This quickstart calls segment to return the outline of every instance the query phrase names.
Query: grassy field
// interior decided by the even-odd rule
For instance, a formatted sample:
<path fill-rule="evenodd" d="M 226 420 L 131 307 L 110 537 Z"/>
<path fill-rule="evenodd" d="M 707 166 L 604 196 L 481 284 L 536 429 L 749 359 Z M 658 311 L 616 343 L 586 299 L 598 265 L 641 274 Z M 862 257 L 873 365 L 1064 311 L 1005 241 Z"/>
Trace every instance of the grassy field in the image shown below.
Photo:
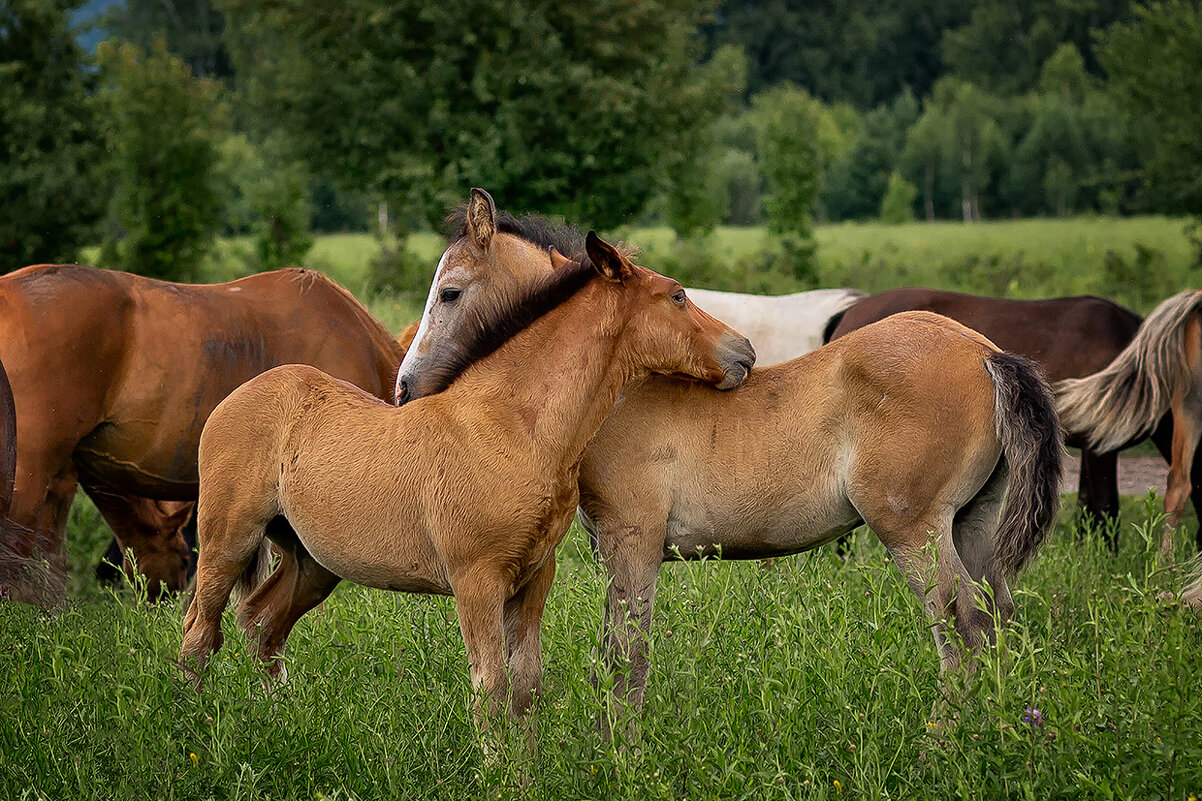
<path fill-rule="evenodd" d="M 561 550 L 561 566 L 545 620 L 546 697 L 537 711 L 539 748 L 530 759 L 517 746 L 486 768 L 471 721 L 466 663 L 451 600 L 385 593 L 344 585 L 323 608 L 300 623 L 289 644 L 289 681 L 267 693 L 243 640 L 227 615 L 227 642 L 199 695 L 186 683 L 172 661 L 180 640 L 183 602 L 144 607 L 128 589 L 111 595 L 90 586 L 82 567 L 72 577 L 75 602 L 51 617 L 12 603 L 0 605 L 0 799 L 225 799 L 530 798 L 534 799 L 1153 798 L 1183 801 L 1202 792 L 1202 702 L 1197 671 L 1202 619 L 1156 597 L 1183 577 L 1158 565 L 1152 503 L 1130 502 L 1117 558 L 1064 523 L 1017 587 L 1017 616 L 969 685 L 955 678 L 954 722 L 935 726 L 937 657 L 918 604 L 871 534 L 859 533 L 852 562 L 842 563 L 830 549 L 777 561 L 768 571 L 753 563 L 714 562 L 665 567 L 653 640 L 654 665 L 637 746 L 604 743 L 594 729 L 602 698 L 587 680 L 603 595 L 603 575 L 576 528 Z M 83 566 L 103 546 L 104 532 L 83 504 L 72 521 L 72 553 Z"/>
<path fill-rule="evenodd" d="M 295 630 L 288 652 L 290 681 L 269 691 L 232 620 L 204 692 L 197 694 L 174 666 L 184 608 L 181 600 L 148 608 L 131 589 L 101 590 L 90 575 L 110 536 L 91 504 L 81 497 L 71 512 L 69 606 L 50 616 L 11 603 L 0 606 L 0 799 L 217 799 L 528 798 L 533 799 L 1152 798 L 1182 801 L 1202 795 L 1202 701 L 1198 673 L 1202 618 L 1158 597 L 1187 578 L 1157 560 L 1159 501 L 1128 500 L 1117 558 L 1072 526 L 1068 510 L 1046 550 L 1016 586 L 1017 616 L 970 682 L 954 676 L 954 720 L 932 720 L 939 691 L 936 654 L 917 601 L 870 534 L 861 531 L 848 564 L 827 550 L 776 561 L 768 571 L 753 563 L 716 562 L 665 567 L 652 639 L 654 662 L 639 741 L 606 743 L 595 733 L 605 691 L 589 684 L 605 578 L 576 527 L 563 547 L 545 622 L 546 697 L 538 710 L 538 753 L 511 748 L 496 765 L 485 766 L 471 720 L 466 660 L 450 599 L 389 594 L 346 585 Z M 873 290 L 910 283 L 1026 297 L 1083 292 L 1110 294 L 1145 311 L 1166 295 L 1197 283 L 1180 219 L 1146 218 L 818 228 L 817 282 Z M 721 229 L 702 242 L 678 242 L 664 229 L 617 232 L 645 249 L 641 262 L 722 288 L 800 288 L 790 274 L 757 275 L 768 240 L 763 229 Z M 417 317 L 427 289 L 424 282 L 395 294 L 367 296 L 368 266 L 378 244 L 366 234 L 319 237 L 307 261 L 361 295 L 380 319 L 396 332 Z M 246 242 L 227 240 L 205 272 L 214 280 L 242 274 Z M 443 242 L 429 233 L 411 238 L 409 248 L 433 269 Z M 1177 558 L 1190 553 L 1183 535 Z"/>
<path fill-rule="evenodd" d="M 816 286 L 849 286 L 872 292 L 899 286 L 926 286 L 1021 298 L 1092 293 L 1110 297 L 1145 313 L 1170 294 L 1202 283 L 1202 275 L 1191 268 L 1192 250 L 1184 231 L 1185 219 L 1164 217 L 1090 218 L 1001 221 L 978 223 L 845 224 L 818 226 L 815 274 L 803 281 L 763 257 L 775 242 L 764 228 L 720 228 L 705 239 L 680 242 L 668 228 L 621 229 L 612 233 L 641 249 L 640 262 L 678 277 L 688 285 L 740 291 L 785 292 Z M 380 247 L 369 234 L 331 234 L 317 237 L 305 265 L 323 271 L 362 297 L 368 296 L 369 263 Z M 408 250 L 430 270 L 399 293 L 369 301 L 385 322 L 398 330 L 418 315 L 444 242 L 436 233 L 418 233 L 408 240 Z M 223 240 L 204 271 L 210 280 L 225 280 L 244 273 L 248 241 Z"/>

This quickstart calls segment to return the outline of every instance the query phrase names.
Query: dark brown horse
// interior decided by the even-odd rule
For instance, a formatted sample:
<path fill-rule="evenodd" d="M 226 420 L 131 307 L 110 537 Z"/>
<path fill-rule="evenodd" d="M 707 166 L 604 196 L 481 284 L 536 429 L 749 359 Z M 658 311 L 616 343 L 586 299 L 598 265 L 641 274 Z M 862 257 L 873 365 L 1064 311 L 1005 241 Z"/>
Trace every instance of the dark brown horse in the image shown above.
<path fill-rule="evenodd" d="M 6 366 L 17 413 L 15 482 L 9 517 L 25 531 L 48 532 L 43 556 L 60 575 L 65 562 L 62 546 L 67 514 L 78 484 L 87 491 L 124 546 L 132 547 L 155 595 L 163 584 L 172 591 L 182 588 L 189 551 L 177 531 L 182 504 L 164 505 L 156 501 L 190 502 L 197 498 L 197 448 L 200 432 L 210 412 L 234 388 L 271 367 L 288 363 L 310 364 L 390 401 L 395 373 L 403 352 L 388 331 L 348 292 L 316 272 L 294 269 L 265 273 L 220 285 L 181 285 L 83 266 L 37 265 L 0 277 L 0 357 Z M 31 534 L 4 533 L 5 547 L 20 558 L 35 559 L 38 546 Z M 51 601 L 62 596 L 61 581 L 51 592 Z M 28 595 L 28 587 L 14 587 L 10 593 Z"/>
<path fill-rule="evenodd" d="M 1030 301 L 977 296 L 924 288 L 903 288 L 876 293 L 865 298 L 831 321 L 826 339 L 830 341 L 892 314 L 913 310 L 927 310 L 947 316 L 984 334 L 1002 349 L 1028 357 L 1042 366 L 1050 382 L 1087 376 L 1105 368 L 1126 347 L 1138 331 L 1143 319 L 1131 310 L 1099 297 L 1083 296 Z M 1100 454 L 1091 448 L 1082 432 L 1069 431 L 1067 443 L 1082 448 L 1079 497 L 1084 509 L 1102 519 L 1117 519 L 1119 508 L 1117 476 L 1117 452 L 1147 437 L 1143 436 Z M 1167 414 L 1149 435 L 1167 461 L 1171 457 L 1172 425 Z M 1202 509 L 1202 488 L 1195 482 L 1191 493 L 1196 509 Z"/>

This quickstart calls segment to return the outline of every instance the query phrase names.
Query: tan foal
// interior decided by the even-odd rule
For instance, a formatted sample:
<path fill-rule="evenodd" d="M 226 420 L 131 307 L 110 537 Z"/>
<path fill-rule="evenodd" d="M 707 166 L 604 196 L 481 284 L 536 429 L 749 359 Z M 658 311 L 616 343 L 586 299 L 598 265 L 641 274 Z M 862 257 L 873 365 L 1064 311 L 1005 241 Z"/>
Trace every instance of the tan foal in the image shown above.
<path fill-rule="evenodd" d="M 755 356 L 746 340 L 689 303 L 676 282 L 632 264 L 615 249 L 591 234 L 586 256 L 477 309 L 471 336 L 458 344 L 456 367 L 439 375 L 446 392 L 397 408 L 311 368 L 294 365 L 276 368 L 244 384 L 219 405 L 207 422 L 200 442 L 199 561 L 195 595 L 187 613 L 180 658 L 201 667 L 222 642 L 221 615 L 238 577 L 250 577 L 266 536 L 283 550 L 281 563 L 241 606 L 239 620 L 273 671 L 293 624 L 344 579 L 380 589 L 455 595 L 480 715 L 499 713 L 512 677 L 512 712 L 524 714 L 541 685 L 540 621 L 555 569 L 554 553 L 577 508 L 579 462 L 587 444 L 626 385 L 650 372 L 686 375 L 723 389 L 742 383 Z M 473 190 L 470 223 L 442 259 L 490 265 L 529 248 L 522 240 L 496 231 L 495 210 L 487 194 Z"/>

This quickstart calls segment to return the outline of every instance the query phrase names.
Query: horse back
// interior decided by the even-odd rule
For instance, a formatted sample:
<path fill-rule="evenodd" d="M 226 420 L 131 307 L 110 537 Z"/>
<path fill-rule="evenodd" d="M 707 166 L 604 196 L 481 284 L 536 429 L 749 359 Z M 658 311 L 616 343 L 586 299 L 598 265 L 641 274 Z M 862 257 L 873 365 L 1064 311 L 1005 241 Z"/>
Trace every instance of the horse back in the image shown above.
<path fill-rule="evenodd" d="M 1132 339 L 1142 320 L 1137 314 L 1113 302 L 1093 296 L 1068 297 L 1029 301 L 987 297 L 923 288 L 901 288 L 870 295 L 847 310 L 830 336 L 831 341 L 898 312 L 924 310 L 943 315 L 983 334 L 1000 348 L 1033 359 L 1043 367 L 1049 380 L 1084 376 L 1100 370 L 1112 361 Z"/>

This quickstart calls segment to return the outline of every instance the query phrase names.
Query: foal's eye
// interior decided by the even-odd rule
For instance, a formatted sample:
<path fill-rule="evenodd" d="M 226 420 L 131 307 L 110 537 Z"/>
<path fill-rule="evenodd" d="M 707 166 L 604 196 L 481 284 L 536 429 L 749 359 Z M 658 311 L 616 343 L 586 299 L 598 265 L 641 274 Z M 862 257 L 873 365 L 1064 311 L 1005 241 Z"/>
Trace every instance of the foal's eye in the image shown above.
<path fill-rule="evenodd" d="M 451 303 L 458 299 L 461 294 L 462 290 L 454 288 L 445 288 L 440 291 L 439 296 L 441 302 L 446 303 Z"/>
<path fill-rule="evenodd" d="M 682 289 L 676 292 L 672 297 L 673 301 L 678 305 L 683 306 L 686 301 L 686 296 L 685 291 Z"/>

